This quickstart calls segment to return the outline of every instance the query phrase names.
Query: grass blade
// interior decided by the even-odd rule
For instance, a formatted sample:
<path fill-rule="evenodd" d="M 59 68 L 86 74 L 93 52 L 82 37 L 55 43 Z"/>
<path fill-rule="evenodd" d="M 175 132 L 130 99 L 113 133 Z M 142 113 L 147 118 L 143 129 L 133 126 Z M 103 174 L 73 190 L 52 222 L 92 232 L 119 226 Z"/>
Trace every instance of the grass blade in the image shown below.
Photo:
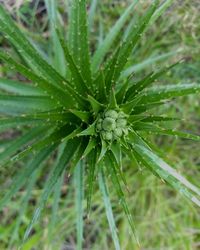
<path fill-rule="evenodd" d="M 126 22 L 132 13 L 133 9 L 137 3 L 138 1 L 139 0 L 134 0 L 132 4 L 128 7 L 124 13 L 120 18 L 109 32 L 108 34 L 100 46 L 95 53 L 92 59 L 92 72 L 94 73 L 97 71 L 105 56 L 109 51 L 110 47 L 114 44 L 113 43 L 120 34 L 121 30 L 124 26 Z"/>
<path fill-rule="evenodd" d="M 175 0 L 166 0 L 156 11 L 153 16 L 151 20 L 151 24 L 152 24 L 164 13 L 167 9 L 168 8 L 171 6 L 174 1 Z"/>
<path fill-rule="evenodd" d="M 37 169 L 41 169 L 43 163 L 55 149 L 55 146 L 51 146 L 47 148 L 42 150 L 32 159 L 29 162 L 26 167 L 17 174 L 13 179 L 13 181 L 9 188 L 9 190 L 0 201 L 0 210 L 2 209 L 27 181 L 29 177 L 31 177 Z"/>
<path fill-rule="evenodd" d="M 98 5 L 98 0 L 92 0 L 92 1 L 89 12 L 88 23 L 88 29 L 91 33 L 93 27 L 94 21 L 95 16 L 97 7 Z"/>
<path fill-rule="evenodd" d="M 60 198 L 62 189 L 63 179 L 64 176 L 61 176 L 57 182 L 55 186 L 53 199 L 52 210 L 51 219 L 50 223 L 48 227 L 49 241 L 52 242 L 53 234 L 53 230 L 56 225 L 57 217 L 58 217 L 59 205 Z"/>
<path fill-rule="evenodd" d="M 117 233 L 117 229 L 115 223 L 114 217 L 113 215 L 111 203 L 109 197 L 108 190 L 106 184 L 106 182 L 102 168 L 98 176 L 99 183 L 99 187 L 103 196 L 104 203 L 106 211 L 106 213 L 109 225 L 111 232 L 112 237 L 114 244 L 116 250 L 121 250 L 118 237 Z"/>
<path fill-rule="evenodd" d="M 63 172 L 64 172 L 65 168 L 71 159 L 73 155 L 76 151 L 79 144 L 79 140 L 75 139 L 73 139 L 67 143 L 65 147 L 62 155 L 61 155 L 57 165 L 55 167 L 45 186 L 44 190 L 40 199 L 38 206 L 35 211 L 31 222 L 28 227 L 24 235 L 24 242 L 26 241 L 34 225 L 38 219 L 42 211 L 46 204 L 48 198 L 56 184 Z"/>
<path fill-rule="evenodd" d="M 83 161 L 80 161 L 77 165 L 75 169 L 75 179 L 76 197 L 76 208 L 77 226 L 77 250 L 82 250 L 83 240 L 83 215 L 84 211 L 83 204 L 84 194 L 84 190 L 83 185 L 84 187 L 83 181 L 84 169 L 84 165 Z"/>
<path fill-rule="evenodd" d="M 152 66 L 152 64 L 153 64 L 166 59 L 174 56 L 182 51 L 181 49 L 175 51 L 162 54 L 157 56 L 153 56 L 147 59 L 140 63 L 130 67 L 123 71 L 121 77 L 122 79 L 125 78 L 134 73 L 137 73 L 141 71 L 147 67 L 148 66 Z"/>
<path fill-rule="evenodd" d="M 67 75 L 66 74 L 66 67 L 63 67 L 63 65 L 66 65 L 65 59 L 63 53 L 62 47 L 60 46 L 58 37 L 56 31 L 55 27 L 57 27 L 59 26 L 58 15 L 58 6 L 57 1 L 45 0 L 45 2 L 47 9 L 50 27 L 50 31 L 51 35 L 50 35 L 52 47 L 52 56 L 53 64 L 56 70 L 63 76 Z"/>
<path fill-rule="evenodd" d="M 155 0 L 147 11 L 146 13 L 141 19 L 137 25 L 133 25 L 133 27 L 128 36 L 122 44 L 120 46 L 118 51 L 117 49 L 114 55 L 107 64 L 105 68 L 107 73 L 105 74 L 107 78 L 107 74 L 112 75 L 110 82 L 107 84 L 112 83 L 116 83 L 123 69 L 126 64 L 131 53 L 137 43 L 141 37 L 141 36 L 148 26 L 152 16 L 156 9 L 158 4 L 158 0 Z M 116 55 L 119 54 L 119 56 Z"/>
<path fill-rule="evenodd" d="M 23 217 L 25 215 L 28 205 L 28 203 L 30 199 L 32 194 L 32 190 L 35 184 L 37 176 L 38 178 L 38 172 L 39 172 L 38 170 L 33 173 L 33 175 L 29 178 L 29 182 L 26 188 L 26 192 L 25 196 L 21 199 L 20 204 L 22 204 L 22 207 L 21 205 L 20 210 L 17 218 L 15 224 L 14 230 L 13 230 L 11 238 L 9 244 L 9 249 L 11 249 L 11 247 L 14 241 L 17 237 L 18 236 L 21 223 L 22 223 Z"/>
<path fill-rule="evenodd" d="M 39 135 L 41 138 L 41 134 L 48 130 L 50 128 L 43 126 L 45 127 L 39 127 L 27 130 L 29 131 L 25 133 L 16 139 L 12 141 L 12 142 L 4 151 L 0 153 L 0 162 L 2 162 L 9 158 L 15 153 L 23 147 L 35 139 L 37 139 Z"/>

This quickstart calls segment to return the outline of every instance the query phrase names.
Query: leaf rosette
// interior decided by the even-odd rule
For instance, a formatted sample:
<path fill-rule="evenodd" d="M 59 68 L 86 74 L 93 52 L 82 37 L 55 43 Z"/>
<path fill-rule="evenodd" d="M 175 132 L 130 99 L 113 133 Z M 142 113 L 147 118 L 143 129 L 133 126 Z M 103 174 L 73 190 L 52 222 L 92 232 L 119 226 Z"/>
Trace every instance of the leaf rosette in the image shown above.
<path fill-rule="evenodd" d="M 167 6 L 164 4 L 160 6 L 158 1 L 153 1 L 149 8 L 137 22 L 128 27 L 125 38 L 119 39 L 127 21 L 130 17 L 133 9 L 138 1 L 134 1 L 121 17 L 102 43 L 91 57 L 88 35 L 86 0 L 74 0 L 71 4 L 69 24 L 69 33 L 67 42 L 60 26 L 51 19 L 51 41 L 54 54 L 56 58 L 49 56 L 47 61 L 27 37 L 17 26 L 0 4 L 0 26 L 1 32 L 17 51 L 20 56 L 16 57 L 1 49 L 0 54 L 0 59 L 10 66 L 12 70 L 21 74 L 29 81 L 28 86 L 22 82 L 5 79 L 0 79 L 0 89 L 4 91 L 0 96 L 0 111 L 1 115 L 0 128 L 2 132 L 17 127 L 22 127 L 23 134 L 12 141 L 0 155 L 1 167 L 24 159 L 24 167 L 20 169 L 9 190 L 0 202 L 0 208 L 4 207 L 20 188 L 24 186 L 26 178 L 35 178 L 36 171 L 41 171 L 44 163 L 57 151 L 58 157 L 46 182 L 38 206 L 23 239 L 27 238 L 52 192 L 57 186 L 64 172 L 75 173 L 77 202 L 77 229 L 78 249 L 82 248 L 83 232 L 83 200 L 85 195 L 87 202 L 87 212 L 89 213 L 95 184 L 97 179 L 104 199 L 109 224 L 116 249 L 120 249 L 115 224 L 109 199 L 105 175 L 110 176 L 119 199 L 133 232 L 136 236 L 133 219 L 126 202 L 122 184 L 127 185 L 122 165 L 122 156 L 126 155 L 137 162 L 139 167 L 142 164 L 154 174 L 163 179 L 191 201 L 200 206 L 200 190 L 188 181 L 160 158 L 152 147 L 150 142 L 144 139 L 143 134 L 153 133 L 164 135 L 177 136 L 188 139 L 200 140 L 199 136 L 163 127 L 161 124 L 176 121 L 177 117 L 167 117 L 163 115 L 154 115 L 153 110 L 165 104 L 167 99 L 200 92 L 200 85 L 195 83 L 175 85 L 166 85 L 159 87 L 150 86 L 161 76 L 172 69 L 176 64 L 164 68 L 151 73 L 139 80 L 134 79 L 131 74 L 127 78 L 127 62 L 149 24 L 155 21 Z M 53 1 L 49 5 L 49 11 L 56 11 Z M 84 181 L 88 184 L 84 186 Z"/>

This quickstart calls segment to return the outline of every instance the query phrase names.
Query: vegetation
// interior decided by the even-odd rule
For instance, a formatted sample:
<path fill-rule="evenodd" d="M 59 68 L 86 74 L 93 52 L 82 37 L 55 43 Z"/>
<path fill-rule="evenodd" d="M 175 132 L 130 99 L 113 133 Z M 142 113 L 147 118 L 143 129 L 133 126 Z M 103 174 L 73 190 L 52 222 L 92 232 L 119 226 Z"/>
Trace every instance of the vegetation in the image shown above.
<path fill-rule="evenodd" d="M 6 232 L 10 242 L 2 239 L 2 248 L 12 248 L 17 240 L 23 249 L 30 249 L 33 245 L 41 248 L 42 243 L 38 240 L 43 233 L 36 224 L 49 198 L 52 212 L 47 218 L 49 223 L 44 224 L 46 244 L 44 249 L 60 249 L 61 237 L 74 237 L 74 227 L 70 226 L 68 230 L 61 231 L 76 218 L 77 249 L 83 249 L 83 225 L 86 224 L 84 236 L 86 245 L 91 244 L 94 237 L 95 244 L 92 249 L 110 248 L 106 234 L 101 235 L 101 247 L 97 244 L 94 231 L 99 233 L 102 226 L 107 227 L 100 222 L 92 225 L 88 223 L 103 217 L 100 193 L 96 190 L 100 189 L 115 249 L 131 249 L 139 245 L 137 231 L 150 230 L 152 213 L 158 210 L 157 215 L 161 220 L 170 214 L 176 224 L 187 211 L 186 206 L 193 210 L 191 217 L 198 221 L 198 214 L 193 203 L 199 205 L 200 190 L 171 166 L 173 157 L 167 157 L 165 152 L 169 152 L 176 148 L 177 137 L 199 141 L 200 137 L 176 128 L 180 119 L 176 115 L 176 102 L 167 113 L 165 108 L 171 105 L 165 100 L 200 92 L 199 83 L 190 82 L 182 83 L 180 69 L 185 69 L 184 64 L 179 62 L 149 71 L 149 66 L 156 62 L 171 57 L 173 53 L 165 52 L 161 55 L 150 57 L 143 62 L 139 55 L 135 66 L 134 57 L 140 53 L 146 57 L 147 46 L 142 46 L 141 36 L 163 13 L 172 1 L 166 1 L 161 5 L 155 0 L 141 16 L 139 12 L 138 1 L 134 1 L 119 18 L 117 22 L 106 36 L 95 34 L 89 45 L 88 38 L 88 28 L 97 27 L 98 20 L 94 20 L 97 1 L 92 1 L 89 14 L 86 13 L 86 1 L 74 1 L 70 4 L 68 35 L 66 40 L 65 26 L 61 25 L 60 13 L 56 11 L 58 7 L 55 2 L 45 1 L 48 12 L 50 36 L 48 43 L 52 46 L 46 47 L 44 42 L 30 33 L 30 40 L 21 26 L 20 30 L 1 5 L 0 10 L 0 25 L 3 35 L 13 47 L 0 50 L 0 57 L 3 62 L 3 73 L 7 78 L 1 78 L 0 85 L 1 90 L 0 103 L 1 120 L 0 127 L 2 133 L 17 127 L 16 137 L 2 140 L 0 158 L 3 179 L 13 176 L 12 183 L 4 183 L 1 190 L 8 190 L 0 202 L 1 209 L 8 207 L 10 212 L 13 206 L 17 206 L 19 213 Z M 193 244 L 182 236 L 173 244 L 173 238 L 167 239 L 161 233 L 159 249 L 167 244 L 172 250 L 184 245 L 188 250 Z M 172 188 L 165 188 L 163 180 L 188 199 L 192 203 L 180 205 L 180 209 L 173 207 L 176 196 Z M 27 209 L 32 210 L 31 201 L 37 202 L 33 217 L 30 223 L 23 219 Z M 131 243 L 127 243 L 127 231 L 121 210 L 126 216 L 135 237 L 131 236 Z M 176 69 L 179 76 L 173 84 L 157 84 L 158 79 L 162 77 L 165 82 L 172 82 L 173 76 L 177 74 Z M 143 214 L 148 218 L 145 223 L 135 227 L 135 221 L 142 221 Z M 176 138 L 165 141 L 158 135 L 169 135 Z M 155 211 L 154 202 L 150 201 L 153 194 L 158 204 Z M 137 8 L 137 14 L 131 21 L 131 12 Z M 156 45 L 157 37 L 151 35 L 151 43 Z M 55 235 L 59 230 L 63 235 L 56 235 L 57 243 L 53 243 Z M 130 193 L 134 203 L 124 196 Z M 143 39 L 149 39 L 148 30 Z M 159 178 L 150 176 L 150 171 Z M 163 197 L 164 190 L 170 190 Z M 141 241 L 145 248 L 148 243 Z M 66 207 L 70 208 L 70 213 L 66 212 Z M 100 32 L 103 25 L 100 21 Z M 135 206 L 139 200 L 141 205 Z M 152 239 L 152 247 L 156 243 Z M 76 211 L 73 204 L 74 196 Z M 6 219 L 10 217 L 8 212 Z M 18 196 L 21 200 L 19 205 Z M 87 15 L 89 22 L 87 26 Z"/>

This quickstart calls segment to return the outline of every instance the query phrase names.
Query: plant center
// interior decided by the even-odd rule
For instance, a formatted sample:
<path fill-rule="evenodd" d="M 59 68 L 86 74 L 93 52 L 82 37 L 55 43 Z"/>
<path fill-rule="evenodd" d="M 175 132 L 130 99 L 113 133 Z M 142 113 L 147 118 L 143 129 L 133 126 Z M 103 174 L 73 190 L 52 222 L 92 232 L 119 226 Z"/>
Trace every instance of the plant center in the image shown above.
<path fill-rule="evenodd" d="M 101 114 L 100 115 L 97 121 L 96 129 L 98 133 L 99 133 L 103 140 L 108 141 L 118 140 L 120 138 L 128 134 L 127 116 L 124 112 L 120 111 L 119 112 L 115 110 L 108 110 Z"/>

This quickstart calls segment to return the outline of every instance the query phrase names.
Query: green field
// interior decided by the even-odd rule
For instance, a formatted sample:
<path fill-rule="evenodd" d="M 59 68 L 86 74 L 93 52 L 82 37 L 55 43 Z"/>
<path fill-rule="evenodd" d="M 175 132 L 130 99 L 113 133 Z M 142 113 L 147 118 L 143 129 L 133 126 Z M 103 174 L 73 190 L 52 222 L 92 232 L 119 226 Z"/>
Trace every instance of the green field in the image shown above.
<path fill-rule="evenodd" d="M 123 172 L 127 182 L 128 190 L 124 190 L 127 203 L 135 222 L 136 230 L 140 240 L 140 248 L 137 244 L 133 235 L 130 231 L 130 227 L 119 200 L 108 176 L 108 187 L 120 243 L 122 250 L 200 250 L 200 209 L 164 181 L 155 176 L 143 166 L 138 167 L 137 163 L 124 156 L 123 165 Z M 134 73 L 133 77 L 137 80 L 142 78 L 152 70 L 156 70 L 163 66 L 167 66 L 182 59 L 183 62 L 172 69 L 156 81 L 155 86 L 174 84 L 200 83 L 200 2 L 196 0 L 174 0 L 166 11 L 147 30 L 134 50 L 126 66 L 127 70 L 124 74 Z M 35 225 L 29 237 L 20 249 L 27 250 L 71 250 L 76 249 L 76 228 L 75 187 L 76 183 L 73 177 L 64 173 L 57 183 L 55 189 L 43 211 L 39 221 Z M 27 185 L 21 188 L 0 212 L 0 250 L 17 250 L 22 243 L 24 232 L 29 224 L 44 187 L 56 155 L 53 155 L 47 162 L 43 169 L 36 172 L 34 178 L 26 180 Z M 193 184 L 200 188 L 200 142 L 171 136 L 144 133 L 145 139 L 151 142 L 162 158 Z M 23 1 L 0 1 L 0 4 L 8 9 L 20 27 L 42 53 L 50 55 L 52 62 L 62 63 L 62 59 L 55 56 L 52 52 L 52 41 L 50 37 L 51 31 L 44 1 Z M 91 210 L 89 218 L 84 213 L 84 249 L 90 250 L 115 249 L 106 217 L 105 207 L 97 184 L 95 184 Z M 164 113 L 171 117 L 179 118 L 180 120 L 170 123 L 171 128 L 179 129 L 193 134 L 200 135 L 200 94 L 175 98 L 166 102 L 165 106 L 154 108 L 154 114 L 158 115 Z M 132 2 L 131 0 L 96 0 L 92 1 L 94 9 L 89 8 L 92 4 L 88 3 L 88 11 L 92 28 L 90 35 L 92 49 L 95 50 L 95 44 L 101 45 L 110 28 Z M 0 199 L 8 191 L 19 168 L 23 168 L 24 162 L 19 161 L 0 169 Z M 11 129 L 0 134 L 0 156 L 6 146 L 12 144 L 12 139 L 26 131 L 26 127 Z M 59 23 L 67 30 L 69 18 L 66 14 L 69 7 L 68 0 L 58 0 Z M 129 22 L 136 22 L 152 1 L 148 0 L 140 0 L 125 27 L 129 27 Z M 23 76 L 12 71 L 7 65 L 0 61 L 0 79 L 5 78 L 24 81 Z M 16 50 L 12 49 L 0 32 L 0 50 L 7 50 L 17 56 Z M 122 29 L 121 36 L 126 36 L 126 32 Z M 4 90 L 0 90 L 0 95 L 5 94 Z M 91 11 L 95 11 L 92 16 Z M 87 205 L 85 200 L 84 207 Z"/>

